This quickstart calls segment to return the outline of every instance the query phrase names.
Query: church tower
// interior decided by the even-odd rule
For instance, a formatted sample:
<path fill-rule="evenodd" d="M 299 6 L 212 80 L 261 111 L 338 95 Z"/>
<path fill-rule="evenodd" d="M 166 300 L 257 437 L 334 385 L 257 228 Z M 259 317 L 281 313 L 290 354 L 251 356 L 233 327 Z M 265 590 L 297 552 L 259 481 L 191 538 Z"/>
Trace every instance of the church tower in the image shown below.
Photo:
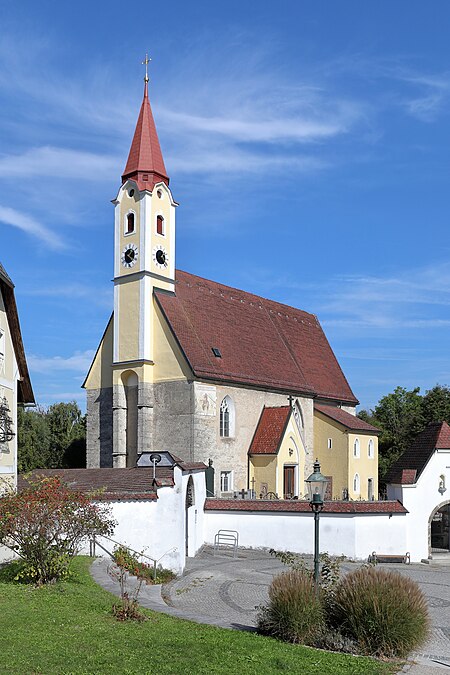
<path fill-rule="evenodd" d="M 147 57 L 143 99 L 127 162 L 122 178 L 122 185 L 115 200 L 114 271 L 113 356 L 113 467 L 135 466 L 138 453 L 151 449 L 153 403 L 152 384 L 154 359 L 153 348 L 154 315 L 153 306 L 153 292 L 156 287 L 168 293 L 175 293 L 175 209 L 177 205 L 172 196 L 148 96 Z"/>

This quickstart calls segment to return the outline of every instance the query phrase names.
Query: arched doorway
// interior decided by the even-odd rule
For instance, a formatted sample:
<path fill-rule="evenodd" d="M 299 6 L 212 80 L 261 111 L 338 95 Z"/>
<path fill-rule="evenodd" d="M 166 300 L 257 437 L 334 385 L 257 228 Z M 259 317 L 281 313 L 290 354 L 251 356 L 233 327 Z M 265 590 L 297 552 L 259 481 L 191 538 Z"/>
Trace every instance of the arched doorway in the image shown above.
<path fill-rule="evenodd" d="M 450 501 L 437 507 L 431 515 L 429 523 L 430 543 L 431 554 L 436 553 L 450 553 L 450 539 L 449 534 L 450 512 Z"/>

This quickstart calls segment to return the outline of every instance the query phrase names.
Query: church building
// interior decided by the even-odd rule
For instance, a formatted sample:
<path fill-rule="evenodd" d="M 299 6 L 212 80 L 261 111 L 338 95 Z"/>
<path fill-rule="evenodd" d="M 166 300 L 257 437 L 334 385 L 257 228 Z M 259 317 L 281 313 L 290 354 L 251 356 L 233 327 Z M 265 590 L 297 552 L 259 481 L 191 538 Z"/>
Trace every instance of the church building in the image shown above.
<path fill-rule="evenodd" d="M 312 471 L 315 458 L 325 462 L 324 471 L 332 477 L 332 498 L 377 499 L 378 430 L 355 417 L 356 399 L 315 315 L 176 269 L 176 209 L 148 97 L 148 79 L 146 75 L 143 99 L 121 186 L 115 199 L 114 252 L 114 309 L 84 383 L 87 394 L 87 467 L 135 467 L 141 454 L 169 452 L 187 462 L 210 462 L 215 470 L 215 496 L 232 496 L 235 492 L 252 490 L 257 497 L 298 498 L 305 496 L 305 479 Z"/>

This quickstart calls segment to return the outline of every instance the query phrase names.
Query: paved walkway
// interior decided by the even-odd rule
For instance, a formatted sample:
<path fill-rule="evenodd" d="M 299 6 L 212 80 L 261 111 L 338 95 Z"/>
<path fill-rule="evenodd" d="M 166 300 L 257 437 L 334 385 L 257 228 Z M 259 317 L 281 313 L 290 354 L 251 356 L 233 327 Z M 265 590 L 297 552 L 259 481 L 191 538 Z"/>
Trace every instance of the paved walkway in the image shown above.
<path fill-rule="evenodd" d="M 207 548 L 194 558 L 188 559 L 185 574 L 162 588 L 163 600 L 160 586 L 147 586 L 142 589 L 139 601 L 145 607 L 202 623 L 243 630 L 255 630 L 257 606 L 266 602 L 268 587 L 273 576 L 287 568 L 265 551 L 240 550 L 237 560 L 229 554 L 214 556 L 211 548 Z M 419 654 L 413 655 L 415 663 L 406 665 L 409 675 L 441 675 L 446 671 L 450 674 L 450 566 L 413 565 L 381 565 L 393 569 L 412 578 L 418 582 L 427 597 L 432 621 L 432 631 L 430 639 Z M 107 560 L 99 558 L 93 564 L 91 569 L 94 579 L 106 589 L 117 595 L 118 587 L 107 574 Z M 347 563 L 342 567 L 346 571 L 355 568 L 353 563 Z"/>

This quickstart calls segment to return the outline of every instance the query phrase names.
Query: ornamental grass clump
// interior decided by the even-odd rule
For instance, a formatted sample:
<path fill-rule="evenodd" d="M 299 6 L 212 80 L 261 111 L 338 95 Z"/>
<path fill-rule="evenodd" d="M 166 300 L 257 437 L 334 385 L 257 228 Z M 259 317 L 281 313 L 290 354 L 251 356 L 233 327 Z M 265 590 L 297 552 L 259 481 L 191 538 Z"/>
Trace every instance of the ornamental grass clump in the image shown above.
<path fill-rule="evenodd" d="M 416 649 L 426 640 L 429 630 L 429 616 L 426 600 L 417 583 L 412 580 L 397 573 L 377 568 L 365 567 L 349 574 L 340 581 L 335 590 L 329 621 L 345 635 L 357 642 L 360 652 L 370 655 L 388 657 L 405 657 L 411 650 Z"/>
<path fill-rule="evenodd" d="M 324 612 L 320 596 L 316 591 L 311 575 L 300 570 L 292 570 L 283 573 L 274 578 L 269 588 L 269 605 L 260 608 L 258 619 L 258 630 L 262 633 L 289 642 L 307 644 L 312 644 L 323 629 L 324 621 Z"/>

